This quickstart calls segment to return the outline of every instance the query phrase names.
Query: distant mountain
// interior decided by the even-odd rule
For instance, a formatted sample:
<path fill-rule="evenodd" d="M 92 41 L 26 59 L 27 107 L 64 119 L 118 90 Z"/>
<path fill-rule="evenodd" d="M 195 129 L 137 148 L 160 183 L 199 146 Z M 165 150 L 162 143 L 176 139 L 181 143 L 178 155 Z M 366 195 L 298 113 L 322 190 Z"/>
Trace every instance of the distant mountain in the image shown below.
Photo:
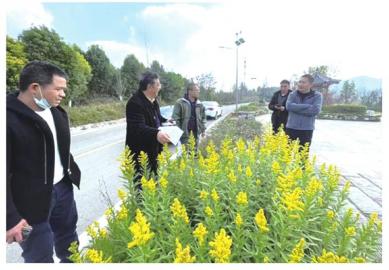
<path fill-rule="evenodd" d="M 370 92 L 371 91 L 379 89 L 381 90 L 382 88 L 382 79 L 372 78 L 374 77 L 362 76 L 358 76 L 348 79 L 347 79 L 350 83 L 352 80 L 355 84 L 357 92 L 360 93 L 366 91 Z M 330 90 L 335 92 L 339 92 L 342 88 L 344 83 L 346 80 L 342 80 L 339 84 L 335 84 L 330 86 Z"/>

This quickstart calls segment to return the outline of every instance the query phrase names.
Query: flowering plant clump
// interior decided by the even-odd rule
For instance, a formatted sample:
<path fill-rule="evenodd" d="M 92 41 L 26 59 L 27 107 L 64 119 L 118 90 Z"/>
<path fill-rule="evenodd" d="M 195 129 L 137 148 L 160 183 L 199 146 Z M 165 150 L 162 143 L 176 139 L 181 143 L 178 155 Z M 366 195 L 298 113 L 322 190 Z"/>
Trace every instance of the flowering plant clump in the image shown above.
<path fill-rule="evenodd" d="M 195 155 L 193 137 L 187 148 L 183 147 L 181 156 L 174 160 L 170 160 L 171 154 L 166 148 L 158 158 L 159 164 L 158 177 L 147 172 L 147 156 L 142 154 L 139 161 L 145 174 L 141 180 L 143 189 L 139 194 L 133 182 L 135 172 L 130 152 L 126 148 L 121 157 L 121 168 L 125 184 L 118 193 L 121 203 L 119 210 L 115 211 L 110 206 L 106 212 L 108 225 L 103 229 L 95 222 L 88 229 L 91 240 L 88 246 L 80 250 L 73 244 L 71 259 L 75 262 L 157 262 L 175 263 L 213 262 L 217 263 L 240 262 L 256 263 L 271 262 L 309 263 L 348 262 L 375 262 L 380 245 L 382 223 L 377 214 L 372 214 L 367 222 L 361 223 L 359 215 L 351 209 L 346 209 L 345 204 L 350 186 L 349 182 L 339 187 L 340 174 L 336 167 L 324 164 L 319 167 L 315 166 L 315 158 L 309 158 L 306 147 L 300 152 L 298 142 L 290 142 L 283 132 L 274 135 L 268 130 L 262 137 L 246 142 L 241 139 L 235 142 L 227 138 L 222 143 L 218 152 L 211 141 L 206 148 L 206 152 Z"/>

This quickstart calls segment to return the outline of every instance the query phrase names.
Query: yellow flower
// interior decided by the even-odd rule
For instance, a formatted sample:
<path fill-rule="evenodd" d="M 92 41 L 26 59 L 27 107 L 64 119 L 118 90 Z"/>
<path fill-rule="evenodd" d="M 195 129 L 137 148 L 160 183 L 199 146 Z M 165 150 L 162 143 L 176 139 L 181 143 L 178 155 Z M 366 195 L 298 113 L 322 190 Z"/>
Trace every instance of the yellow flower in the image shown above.
<path fill-rule="evenodd" d="M 265 233 L 269 231 L 269 229 L 267 225 L 267 221 L 266 218 L 264 214 L 264 210 L 261 208 L 257 213 L 255 217 L 256 224 L 257 224 L 261 232 Z"/>
<path fill-rule="evenodd" d="M 241 164 L 238 164 L 238 172 L 240 173 L 244 172 L 243 171 Z"/>
<path fill-rule="evenodd" d="M 203 189 L 200 193 L 200 199 L 203 200 L 204 200 L 208 197 L 209 193 L 204 190 Z"/>
<path fill-rule="evenodd" d="M 98 251 L 94 249 L 88 249 L 86 252 L 85 257 L 92 263 L 101 263 L 103 260 L 102 255 L 102 251 Z"/>
<path fill-rule="evenodd" d="M 243 152 L 245 149 L 245 144 L 242 138 L 239 138 L 239 139 L 236 143 L 237 148 L 238 152 Z"/>
<path fill-rule="evenodd" d="M 117 191 L 119 199 L 122 201 L 124 201 L 126 199 L 127 195 L 127 193 L 122 189 L 118 189 Z"/>
<path fill-rule="evenodd" d="M 93 223 L 89 225 L 86 229 L 87 234 L 93 239 L 97 238 L 97 234 L 98 236 L 96 229 L 95 231 L 95 227 Z"/>
<path fill-rule="evenodd" d="M 263 263 L 270 263 L 270 260 L 268 256 L 265 256 L 263 260 Z"/>
<path fill-rule="evenodd" d="M 323 186 L 320 180 L 319 181 L 316 177 L 312 177 L 306 189 L 306 192 L 307 196 L 312 197 L 316 195 L 317 193 L 318 192 L 323 189 Z"/>
<path fill-rule="evenodd" d="M 99 234 L 101 238 L 106 238 L 107 236 L 107 229 L 106 228 L 103 228 L 99 229 Z"/>
<path fill-rule="evenodd" d="M 349 228 L 348 226 L 345 230 L 346 234 L 351 237 L 354 236 L 355 236 L 356 232 L 355 227 L 351 226 Z"/>
<path fill-rule="evenodd" d="M 104 252 L 93 249 L 88 249 L 85 254 L 85 258 L 92 263 L 107 263 L 111 262 L 111 257 L 105 260 L 103 258 L 103 253 Z"/>
<path fill-rule="evenodd" d="M 154 233 L 150 231 L 150 224 L 148 223 L 146 218 L 138 208 L 136 212 L 135 222 L 132 222 L 129 228 L 129 230 L 131 233 L 133 237 L 132 241 L 128 243 L 128 247 L 129 249 L 135 246 L 145 245 L 150 239 L 154 237 Z"/>
<path fill-rule="evenodd" d="M 234 170 L 230 170 L 230 172 L 227 176 L 230 182 L 235 183 L 237 179 L 234 173 Z"/>
<path fill-rule="evenodd" d="M 213 211 L 208 205 L 205 209 L 205 212 L 209 217 L 213 215 Z"/>
<path fill-rule="evenodd" d="M 344 184 L 343 192 L 347 192 L 346 193 L 349 191 L 351 184 L 351 182 L 350 181 L 346 181 L 345 186 Z"/>
<path fill-rule="evenodd" d="M 355 257 L 354 260 L 356 263 L 365 263 L 366 261 L 366 259 L 362 257 Z"/>
<path fill-rule="evenodd" d="M 347 263 L 348 261 L 348 259 L 347 258 L 343 256 L 339 256 L 331 252 L 326 252 L 325 248 L 324 250 L 323 248 L 322 255 L 317 257 L 313 257 L 312 262 L 317 263 Z"/>
<path fill-rule="evenodd" d="M 183 159 L 181 159 L 179 167 L 179 170 L 182 172 L 185 170 L 186 166 L 185 160 Z"/>
<path fill-rule="evenodd" d="M 272 169 L 273 173 L 277 175 L 281 172 L 281 168 L 279 163 L 277 161 L 273 161 L 272 165 Z"/>
<path fill-rule="evenodd" d="M 243 191 L 239 192 L 237 196 L 236 195 L 236 200 L 237 204 L 247 205 L 248 204 L 247 193 L 245 192 L 241 192 Z"/>
<path fill-rule="evenodd" d="M 200 246 L 202 246 L 204 242 L 204 238 L 208 232 L 207 231 L 206 227 L 201 223 L 199 223 L 193 233 L 194 236 L 198 239 Z"/>
<path fill-rule="evenodd" d="M 104 215 L 108 218 L 106 219 L 110 219 L 112 217 L 113 213 L 113 209 L 114 208 L 110 207 L 106 209 L 104 213 Z"/>
<path fill-rule="evenodd" d="M 289 262 L 292 263 L 300 263 L 304 256 L 304 251 L 305 241 L 302 237 L 295 247 L 292 251 L 289 258 Z"/>
<path fill-rule="evenodd" d="M 295 188 L 292 193 L 285 193 L 281 199 L 281 200 L 286 208 L 290 211 L 296 210 L 301 211 L 303 211 L 304 203 L 302 202 L 300 197 L 301 197 L 302 192 L 301 188 Z"/>
<path fill-rule="evenodd" d="M 243 220 L 240 214 L 238 213 L 236 216 L 235 220 L 235 224 L 236 224 L 238 228 L 242 225 L 243 225 Z"/>
<path fill-rule="evenodd" d="M 261 185 L 261 180 L 259 179 L 256 180 L 256 185 L 259 186 Z"/>
<path fill-rule="evenodd" d="M 163 176 L 162 176 L 159 181 L 160 186 L 164 189 L 166 189 L 168 184 L 168 180 Z"/>
<path fill-rule="evenodd" d="M 179 198 L 175 198 L 172 205 L 170 207 L 173 214 L 173 217 L 180 218 L 186 223 L 189 223 L 189 219 L 187 214 L 185 206 L 184 207 L 178 199 Z"/>
<path fill-rule="evenodd" d="M 217 189 L 213 189 L 211 193 L 211 198 L 212 196 L 213 201 L 217 202 L 219 200 L 219 196 L 216 190 Z"/>
<path fill-rule="evenodd" d="M 251 170 L 250 166 L 247 166 L 246 168 L 246 172 L 245 172 L 247 177 L 251 177 L 253 174 Z"/>
<path fill-rule="evenodd" d="M 191 177 L 195 176 L 194 175 L 193 169 L 191 168 L 190 167 L 189 176 Z"/>
<path fill-rule="evenodd" d="M 156 183 L 152 177 L 150 180 L 148 180 L 143 176 L 142 175 L 141 181 L 142 187 L 146 190 L 147 190 L 153 193 L 156 191 Z"/>
<path fill-rule="evenodd" d="M 220 229 L 220 233 L 215 233 L 215 239 L 208 244 L 212 248 L 209 252 L 210 255 L 214 258 L 216 263 L 228 263 L 230 258 L 231 252 L 232 241 L 231 237 L 227 235 L 224 229 Z"/>
<path fill-rule="evenodd" d="M 195 256 L 190 256 L 190 249 L 189 245 L 185 245 L 187 246 L 183 249 L 182 245 L 179 240 L 180 239 L 176 238 L 176 257 L 174 261 L 174 263 L 192 263 L 196 260 Z"/>
<path fill-rule="evenodd" d="M 333 219 L 335 215 L 335 212 L 331 210 L 329 210 L 328 209 L 327 214 L 328 219 Z"/>
<path fill-rule="evenodd" d="M 370 216 L 368 223 L 368 226 L 371 227 L 375 224 L 376 224 L 379 219 L 378 218 L 378 214 L 377 212 L 373 212 Z"/>
<path fill-rule="evenodd" d="M 120 209 L 117 214 L 117 219 L 119 220 L 123 220 L 127 218 L 128 214 L 128 210 L 124 204 L 122 204 Z"/>

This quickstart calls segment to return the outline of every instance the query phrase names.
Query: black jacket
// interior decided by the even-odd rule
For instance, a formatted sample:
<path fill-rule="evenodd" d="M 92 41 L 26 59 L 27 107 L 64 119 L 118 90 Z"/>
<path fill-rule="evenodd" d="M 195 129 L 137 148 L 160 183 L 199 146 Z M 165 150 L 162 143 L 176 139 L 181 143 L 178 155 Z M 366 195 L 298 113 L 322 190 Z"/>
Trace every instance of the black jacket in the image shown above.
<path fill-rule="evenodd" d="M 52 132 L 46 122 L 40 116 L 19 100 L 17 99 L 18 93 L 7 95 L 7 135 L 6 139 L 7 143 L 7 170 L 6 174 L 7 182 L 7 230 L 13 227 L 24 217 L 30 225 L 43 222 L 47 219 L 51 200 L 51 196 L 53 185 L 55 152 Z M 67 114 L 60 106 L 50 109 L 52 113 L 57 133 L 58 148 L 62 165 L 64 169 L 64 175 L 74 184 L 79 188 L 81 173 L 70 152 L 70 134 L 69 123 Z"/>
<path fill-rule="evenodd" d="M 281 90 L 279 90 L 274 93 L 270 102 L 268 106 L 269 109 L 273 111 L 272 116 L 272 124 L 278 126 L 281 124 L 283 124 L 285 128 L 287 122 L 288 116 L 288 112 L 286 109 L 286 104 L 287 98 L 284 101 L 281 105 L 285 107 L 285 111 L 281 111 L 275 108 L 275 105 L 279 105 L 278 102 L 278 98 L 281 92 Z M 292 90 L 288 90 L 287 96 L 288 97 Z"/>
<path fill-rule="evenodd" d="M 137 159 L 141 151 L 147 153 L 149 160 L 149 164 L 152 171 L 156 172 L 157 168 L 157 156 L 162 151 L 163 147 L 157 140 L 158 127 L 157 126 L 157 116 L 160 123 L 166 122 L 168 120 L 161 116 L 159 105 L 156 99 L 152 104 L 143 93 L 138 91 L 130 98 L 126 106 L 126 119 L 127 123 L 126 144 L 134 155 L 134 160 L 138 171 Z"/>

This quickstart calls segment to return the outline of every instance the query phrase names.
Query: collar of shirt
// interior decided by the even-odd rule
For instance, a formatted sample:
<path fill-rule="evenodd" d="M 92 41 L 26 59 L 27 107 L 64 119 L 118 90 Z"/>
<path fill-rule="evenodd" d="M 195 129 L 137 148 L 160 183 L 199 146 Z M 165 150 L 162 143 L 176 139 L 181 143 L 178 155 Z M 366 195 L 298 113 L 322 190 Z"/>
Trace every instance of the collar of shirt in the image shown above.
<path fill-rule="evenodd" d="M 148 97 L 143 91 L 144 96 L 152 103 L 154 103 L 155 99 L 156 98 L 152 98 Z"/>

